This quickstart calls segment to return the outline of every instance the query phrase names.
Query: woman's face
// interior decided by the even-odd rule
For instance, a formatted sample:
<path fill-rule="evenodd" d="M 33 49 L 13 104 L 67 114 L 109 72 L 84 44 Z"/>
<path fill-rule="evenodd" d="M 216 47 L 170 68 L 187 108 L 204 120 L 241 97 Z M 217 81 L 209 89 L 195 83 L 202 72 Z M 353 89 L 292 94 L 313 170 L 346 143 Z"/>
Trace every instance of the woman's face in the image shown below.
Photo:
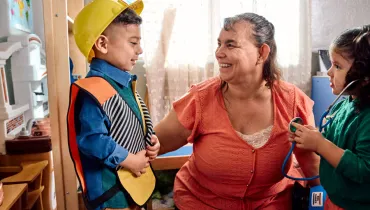
<path fill-rule="evenodd" d="M 339 95 L 341 91 L 345 88 L 346 80 L 346 76 L 352 65 L 353 61 L 354 60 L 349 60 L 344 58 L 344 57 L 337 53 L 332 51 L 330 51 L 330 57 L 332 65 L 331 66 L 327 73 L 330 78 L 330 86 L 332 89 L 333 94 L 338 95 Z"/>
<path fill-rule="evenodd" d="M 260 49 L 255 46 L 254 41 L 252 25 L 244 21 L 241 21 L 234 24 L 232 29 L 227 31 L 223 29 L 221 31 L 218 40 L 218 47 L 215 53 L 220 68 L 219 70 L 221 79 L 229 83 L 232 82 L 243 82 L 247 78 L 254 75 L 260 73 L 262 78 L 262 72 L 256 72 L 257 61 L 260 57 L 259 50 Z"/>

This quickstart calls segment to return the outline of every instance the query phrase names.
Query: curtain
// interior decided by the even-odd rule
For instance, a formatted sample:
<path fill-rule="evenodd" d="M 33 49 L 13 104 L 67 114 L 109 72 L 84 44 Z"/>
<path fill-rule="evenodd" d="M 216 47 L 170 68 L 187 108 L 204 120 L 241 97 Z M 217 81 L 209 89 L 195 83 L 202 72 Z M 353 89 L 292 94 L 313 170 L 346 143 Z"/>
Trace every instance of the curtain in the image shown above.
<path fill-rule="evenodd" d="M 217 38 L 221 29 L 224 18 L 246 12 L 254 12 L 265 17 L 274 24 L 278 53 L 278 62 L 282 71 L 283 79 L 296 85 L 308 94 L 311 86 L 311 1 L 301 0 L 194 0 L 183 1 L 176 0 L 144 0 L 145 8 L 142 15 L 143 19 L 142 30 L 143 59 L 145 64 L 149 103 L 152 119 L 155 125 L 170 111 L 172 102 L 184 95 L 191 85 L 202 81 L 218 74 L 218 65 L 215 59 L 214 52 L 217 46 Z"/>

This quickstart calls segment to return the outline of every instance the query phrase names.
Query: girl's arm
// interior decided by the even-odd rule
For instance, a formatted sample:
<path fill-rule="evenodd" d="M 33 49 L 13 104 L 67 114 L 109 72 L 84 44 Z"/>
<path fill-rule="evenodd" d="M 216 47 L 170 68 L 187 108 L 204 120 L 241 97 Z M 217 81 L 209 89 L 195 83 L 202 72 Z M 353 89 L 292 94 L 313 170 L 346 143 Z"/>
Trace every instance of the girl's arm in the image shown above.
<path fill-rule="evenodd" d="M 323 139 L 319 141 L 317 152 L 318 153 L 333 167 L 336 168 L 341 160 L 342 157 L 345 151 L 334 144 L 330 141 L 326 139 Z"/>
<path fill-rule="evenodd" d="M 290 139 L 297 142 L 297 147 L 300 148 L 318 152 L 336 171 L 335 175 L 342 176 L 357 183 L 370 183 L 370 113 L 365 117 L 360 120 L 356 130 L 352 133 L 357 138 L 352 139 L 356 141 L 354 149 L 346 149 L 344 150 L 338 147 L 328 140 L 324 138 L 318 130 L 308 126 L 304 126 L 294 123 L 292 124 L 297 128 L 294 139 Z"/>
<path fill-rule="evenodd" d="M 319 166 L 320 160 L 319 156 L 315 153 L 311 151 L 298 148 L 294 148 L 294 153 L 302 171 L 304 173 L 305 177 L 310 177 L 315 176 L 319 174 Z M 315 179 L 315 180 L 308 181 L 308 185 L 313 186 L 320 185 L 320 181 L 319 179 Z M 315 123 L 314 116 L 313 114 L 307 119 L 309 125 L 314 125 Z"/>

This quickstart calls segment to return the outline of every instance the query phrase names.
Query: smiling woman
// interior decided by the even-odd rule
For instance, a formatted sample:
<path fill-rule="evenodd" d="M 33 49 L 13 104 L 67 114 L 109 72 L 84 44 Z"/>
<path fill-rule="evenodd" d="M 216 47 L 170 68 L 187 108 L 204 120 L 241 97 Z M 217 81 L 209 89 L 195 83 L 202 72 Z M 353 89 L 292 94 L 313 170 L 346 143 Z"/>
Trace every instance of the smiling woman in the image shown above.
<path fill-rule="evenodd" d="M 145 0 L 146 8 L 143 12 L 142 42 L 145 49 L 143 55 L 145 66 L 151 113 L 155 125 L 171 110 L 171 104 L 185 93 L 191 85 L 202 81 L 218 74 L 219 70 L 214 54 L 217 47 L 217 39 L 225 17 L 232 16 L 239 13 L 252 12 L 262 15 L 269 19 L 274 20 L 274 26 L 276 30 L 275 37 L 276 42 L 279 47 L 277 56 L 284 80 L 296 85 L 307 94 L 311 91 L 311 50 L 310 11 L 311 5 L 310 1 L 285 0 L 283 5 L 280 1 L 260 0 L 228 0 L 196 1 L 166 0 Z"/>
<path fill-rule="evenodd" d="M 313 103 L 303 92 L 293 85 L 279 79 L 279 71 L 276 67 L 276 48 L 274 36 L 275 32 L 273 24 L 261 16 L 253 13 L 245 13 L 225 19 L 223 28 L 218 36 L 218 46 L 215 55 L 220 67 L 220 76 L 205 81 L 193 86 L 187 93 L 173 104 L 173 110 L 154 128 L 161 143 L 160 154 L 175 150 L 188 143 L 193 143 L 193 153 L 188 162 L 181 168 L 176 177 L 174 187 L 174 198 L 176 206 L 181 209 L 292 209 L 291 195 L 294 182 L 283 178 L 280 167 L 290 146 L 287 128 L 290 120 L 295 116 L 300 116 L 306 124 L 314 124 L 312 109 Z M 312 152 L 295 149 L 295 156 L 301 167 L 304 174 L 309 176 L 318 174 L 318 157 Z M 291 158 L 286 171 L 295 176 L 302 177 L 301 173 L 293 166 Z M 311 181 L 312 186 L 319 183 Z"/>
<path fill-rule="evenodd" d="M 264 19 L 256 19 L 253 13 L 247 13 L 233 17 L 225 19 L 224 30 L 222 30 L 218 39 L 218 47 L 216 50 L 216 57 L 220 66 L 220 76 L 222 80 L 227 82 L 227 79 L 223 78 L 223 73 L 230 73 L 230 69 L 234 65 L 234 69 L 246 69 L 249 79 L 253 81 L 261 78 L 267 82 L 266 86 L 271 87 L 272 83 L 280 78 L 280 72 L 277 68 L 276 61 L 276 53 L 277 55 L 276 44 L 274 38 L 275 30 L 273 25 Z M 263 62 L 263 70 L 259 72 L 254 71 L 255 64 Z M 234 76 L 240 79 L 238 70 L 235 70 Z M 234 64 L 224 64 L 225 60 L 231 60 Z"/>

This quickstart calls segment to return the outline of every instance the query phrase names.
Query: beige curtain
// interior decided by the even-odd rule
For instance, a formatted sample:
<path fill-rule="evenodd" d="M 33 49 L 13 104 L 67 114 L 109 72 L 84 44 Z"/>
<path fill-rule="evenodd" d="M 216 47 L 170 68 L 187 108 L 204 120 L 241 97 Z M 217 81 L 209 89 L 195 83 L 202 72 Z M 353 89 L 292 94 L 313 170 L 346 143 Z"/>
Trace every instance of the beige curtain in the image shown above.
<path fill-rule="evenodd" d="M 217 44 L 217 39 L 224 18 L 230 16 L 245 12 L 254 12 L 264 16 L 275 25 L 278 51 L 278 60 L 282 70 L 284 80 L 294 83 L 306 93 L 310 93 L 311 60 L 310 1 L 302 0 L 196 0 L 181 1 L 177 0 L 144 0 L 145 8 L 142 15 L 143 19 L 142 32 L 143 37 L 142 42 L 144 50 L 143 57 L 145 64 L 149 101 L 152 118 L 154 124 L 158 123 L 170 111 L 172 102 L 182 96 L 189 89 L 190 85 L 214 76 L 218 74 L 218 66 L 213 55 Z"/>

